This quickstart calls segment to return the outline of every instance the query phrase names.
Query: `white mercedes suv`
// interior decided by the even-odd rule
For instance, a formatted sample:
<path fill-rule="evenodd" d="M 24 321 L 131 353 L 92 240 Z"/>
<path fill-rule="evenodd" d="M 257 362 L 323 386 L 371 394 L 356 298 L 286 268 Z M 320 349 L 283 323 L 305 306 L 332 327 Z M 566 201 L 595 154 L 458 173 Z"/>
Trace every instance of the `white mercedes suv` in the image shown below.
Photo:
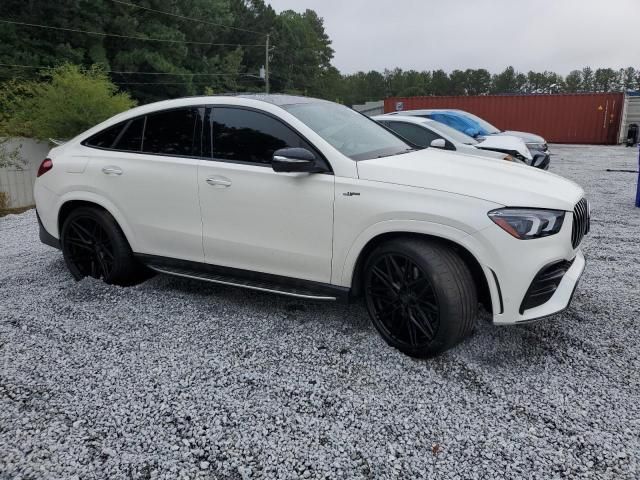
<path fill-rule="evenodd" d="M 42 242 L 61 249 L 68 267 L 76 280 L 89 275 L 113 284 L 128 285 L 141 280 L 151 271 L 311 299 L 334 301 L 363 297 L 375 327 L 389 344 L 412 356 L 429 356 L 453 346 L 472 331 L 479 301 L 491 312 L 494 324 L 516 324 L 551 315 L 567 307 L 586 263 L 579 247 L 589 228 L 589 208 L 582 189 L 571 181 L 527 166 L 436 149 L 415 151 L 386 128 L 346 107 L 328 101 L 281 95 L 241 95 L 176 99 L 143 106 L 118 115 L 53 149 L 40 167 L 34 190 Z"/>

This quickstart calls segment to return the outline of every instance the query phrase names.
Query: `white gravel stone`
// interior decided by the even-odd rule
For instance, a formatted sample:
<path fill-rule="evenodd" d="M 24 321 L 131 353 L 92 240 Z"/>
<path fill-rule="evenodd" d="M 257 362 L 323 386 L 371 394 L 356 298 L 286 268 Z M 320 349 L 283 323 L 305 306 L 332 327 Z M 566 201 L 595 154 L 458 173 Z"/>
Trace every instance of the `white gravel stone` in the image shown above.
<path fill-rule="evenodd" d="M 187 478 L 430 478 L 449 479 L 530 478 L 636 479 L 640 477 L 640 344 L 637 340 L 640 315 L 640 210 L 633 207 L 636 176 L 604 170 L 637 168 L 637 150 L 620 147 L 553 146 L 552 170 L 583 185 L 592 204 L 592 230 L 583 243 L 588 265 L 570 309 L 546 321 L 525 326 L 496 328 L 480 320 L 475 335 L 451 351 L 431 360 L 413 360 L 388 347 L 375 332 L 362 305 L 347 306 L 308 302 L 159 275 L 136 287 L 120 288 L 89 279 L 73 282 L 60 253 L 39 243 L 35 211 L 0 218 L 0 479 L 29 478 L 166 479 Z"/>

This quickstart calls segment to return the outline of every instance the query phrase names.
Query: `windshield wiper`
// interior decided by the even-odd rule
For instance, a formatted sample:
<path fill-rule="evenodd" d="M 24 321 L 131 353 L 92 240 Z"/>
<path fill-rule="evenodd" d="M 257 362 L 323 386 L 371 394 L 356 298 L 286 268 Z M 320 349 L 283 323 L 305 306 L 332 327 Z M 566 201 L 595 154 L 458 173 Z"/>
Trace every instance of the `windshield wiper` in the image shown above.
<path fill-rule="evenodd" d="M 390 156 L 399 155 L 418 150 L 415 148 L 408 148 L 408 149 L 398 152 L 380 155 L 379 155 L 374 158 L 382 158 Z"/>
<path fill-rule="evenodd" d="M 417 148 L 409 148 L 407 149 L 402 151 L 396 154 L 403 154 L 411 152 L 418 150 Z"/>

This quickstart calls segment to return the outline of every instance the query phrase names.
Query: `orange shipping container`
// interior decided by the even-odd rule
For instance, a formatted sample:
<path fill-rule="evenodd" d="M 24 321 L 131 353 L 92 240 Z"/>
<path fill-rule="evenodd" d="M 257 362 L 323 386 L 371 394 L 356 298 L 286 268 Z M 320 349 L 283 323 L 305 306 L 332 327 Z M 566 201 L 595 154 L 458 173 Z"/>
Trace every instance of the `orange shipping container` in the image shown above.
<path fill-rule="evenodd" d="M 533 133 L 543 136 L 548 142 L 559 143 L 602 144 L 617 144 L 624 99 L 623 93 L 590 93 L 585 94 L 513 95 L 418 97 L 397 97 L 387 98 L 384 103 L 384 113 L 400 110 L 431 109 L 461 109 L 472 113 L 486 120 L 503 130 L 515 130 Z"/>

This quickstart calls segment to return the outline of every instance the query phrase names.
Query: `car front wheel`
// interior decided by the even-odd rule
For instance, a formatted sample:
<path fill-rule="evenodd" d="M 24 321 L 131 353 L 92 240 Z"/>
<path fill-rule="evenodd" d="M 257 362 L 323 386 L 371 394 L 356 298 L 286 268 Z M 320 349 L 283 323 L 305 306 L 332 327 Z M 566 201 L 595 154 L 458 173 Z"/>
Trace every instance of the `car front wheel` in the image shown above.
<path fill-rule="evenodd" d="M 453 249 L 441 243 L 409 238 L 390 241 L 375 249 L 366 261 L 364 273 L 364 291 L 366 304 L 373 324 L 388 344 L 411 356 L 427 357 L 448 349 L 470 334 L 474 325 L 477 309 L 477 294 L 471 273 L 465 263 Z"/>

